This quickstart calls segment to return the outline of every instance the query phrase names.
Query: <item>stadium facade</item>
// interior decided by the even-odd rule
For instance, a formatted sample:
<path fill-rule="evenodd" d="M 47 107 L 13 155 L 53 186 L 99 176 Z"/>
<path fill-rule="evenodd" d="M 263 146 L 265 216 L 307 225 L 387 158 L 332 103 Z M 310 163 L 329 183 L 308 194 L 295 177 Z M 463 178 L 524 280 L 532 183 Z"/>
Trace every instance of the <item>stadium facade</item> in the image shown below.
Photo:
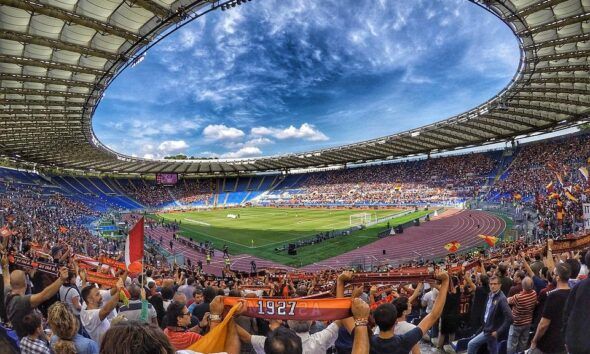
<path fill-rule="evenodd" d="M 108 149 L 96 137 L 92 128 L 92 116 L 106 89 L 121 71 L 139 62 L 147 50 L 179 27 L 212 11 L 217 11 L 232 1 L 154 0 L 116 1 L 102 2 L 100 7 L 89 1 L 81 0 L 68 3 L 43 0 L 0 0 L 0 154 L 12 159 L 48 167 L 52 166 L 87 171 L 147 174 L 158 173 L 202 174 L 221 173 L 225 174 L 288 170 L 375 161 L 442 152 L 500 142 L 540 132 L 556 131 L 587 122 L 590 108 L 590 4 L 585 0 L 471 0 L 474 4 L 498 18 L 511 28 L 519 43 L 521 59 L 518 69 L 510 83 L 490 100 L 464 113 L 430 125 L 372 140 L 320 150 L 279 156 L 232 160 L 207 159 L 184 161 L 157 161 L 130 157 Z"/>

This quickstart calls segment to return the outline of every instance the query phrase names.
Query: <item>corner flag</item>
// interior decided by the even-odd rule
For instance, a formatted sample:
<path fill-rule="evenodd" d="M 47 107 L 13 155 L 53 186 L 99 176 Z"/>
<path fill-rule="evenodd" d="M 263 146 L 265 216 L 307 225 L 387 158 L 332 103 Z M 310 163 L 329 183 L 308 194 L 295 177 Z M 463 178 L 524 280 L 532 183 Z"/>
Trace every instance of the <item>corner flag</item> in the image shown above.
<path fill-rule="evenodd" d="M 128 268 L 131 263 L 143 260 L 144 246 L 144 218 L 142 217 L 133 227 L 129 232 L 126 240 L 125 249 L 125 263 Z"/>

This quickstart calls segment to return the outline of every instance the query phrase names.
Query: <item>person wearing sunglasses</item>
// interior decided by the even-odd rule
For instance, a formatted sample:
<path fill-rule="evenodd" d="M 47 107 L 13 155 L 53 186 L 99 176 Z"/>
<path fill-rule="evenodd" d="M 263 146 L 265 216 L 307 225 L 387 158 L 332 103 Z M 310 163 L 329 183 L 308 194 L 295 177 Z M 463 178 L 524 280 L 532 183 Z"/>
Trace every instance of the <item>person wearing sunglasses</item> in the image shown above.
<path fill-rule="evenodd" d="M 187 348 L 200 339 L 201 335 L 196 331 L 199 330 L 194 328 L 188 329 L 191 321 L 191 314 L 184 303 L 173 301 L 168 307 L 166 314 L 168 320 L 167 326 L 164 330 L 164 332 L 176 350 L 182 350 Z"/>

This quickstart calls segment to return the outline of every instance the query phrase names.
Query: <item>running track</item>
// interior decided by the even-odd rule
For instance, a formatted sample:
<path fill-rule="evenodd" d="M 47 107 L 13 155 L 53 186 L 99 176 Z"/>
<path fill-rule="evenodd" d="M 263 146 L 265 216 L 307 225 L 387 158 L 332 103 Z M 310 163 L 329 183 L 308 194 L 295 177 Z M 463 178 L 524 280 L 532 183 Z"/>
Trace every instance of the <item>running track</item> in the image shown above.
<path fill-rule="evenodd" d="M 447 216 L 443 215 L 437 219 L 404 230 L 403 234 L 386 237 L 368 245 L 329 259 L 303 267 L 299 271 L 313 272 L 326 269 L 337 269 L 348 266 L 353 262 L 364 261 L 371 263 L 387 262 L 393 264 L 397 264 L 421 257 L 428 259 L 443 257 L 448 253 L 443 245 L 451 241 L 458 241 L 461 245 L 460 251 L 471 247 L 484 245 L 484 241 L 476 235 L 482 234 L 498 236 L 504 230 L 506 225 L 502 219 L 490 214 L 480 211 L 473 211 L 465 210 Z M 182 254 L 194 264 L 200 259 L 203 263 L 204 271 L 208 273 L 220 274 L 224 264 L 221 251 L 216 251 L 210 265 L 206 265 L 204 255 L 173 240 L 174 253 Z M 296 269 L 245 254 L 231 255 L 231 266 L 233 270 L 250 271 L 250 262 L 254 259 L 259 269 L 267 267 L 280 268 L 288 270 Z M 169 250 L 169 242 L 172 238 L 172 233 L 159 226 L 151 230 L 148 226 L 145 233 L 158 242 L 161 234 L 163 239 L 162 246 Z M 387 255 L 382 255 L 384 249 Z"/>
<path fill-rule="evenodd" d="M 498 236 L 505 228 L 505 222 L 500 218 L 484 212 L 467 210 L 458 212 L 452 215 L 428 222 L 423 223 L 419 226 L 415 226 L 405 229 L 403 233 L 383 238 L 375 242 L 360 248 L 326 260 L 306 266 L 302 270 L 312 272 L 328 268 L 338 269 L 358 260 L 375 261 L 372 263 L 379 263 L 383 261 L 393 264 L 399 264 L 423 256 L 425 260 L 443 257 L 448 253 L 443 246 L 450 241 L 458 241 L 461 245 L 459 251 L 484 244 L 483 240 L 476 235 L 482 234 Z M 383 250 L 387 252 L 383 256 Z"/>

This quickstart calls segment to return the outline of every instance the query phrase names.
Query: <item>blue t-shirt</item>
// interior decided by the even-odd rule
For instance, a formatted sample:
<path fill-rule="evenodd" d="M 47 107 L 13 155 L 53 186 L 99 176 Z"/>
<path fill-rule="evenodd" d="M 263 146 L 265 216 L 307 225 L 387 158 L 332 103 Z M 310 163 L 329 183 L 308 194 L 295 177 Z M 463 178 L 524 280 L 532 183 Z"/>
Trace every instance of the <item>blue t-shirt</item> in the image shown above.
<path fill-rule="evenodd" d="M 99 347 L 97 343 L 91 339 L 86 338 L 80 335 L 81 334 L 76 334 L 72 339 L 76 348 L 78 354 L 99 354 Z M 51 347 L 57 342 L 58 338 L 56 335 L 52 336 L 50 341 Z"/>
<path fill-rule="evenodd" d="M 402 335 L 395 335 L 391 338 L 387 339 L 381 339 L 377 334 L 371 338 L 371 343 L 370 354 L 408 354 L 412 349 L 412 347 L 420 341 L 423 335 L 422 330 L 418 327 L 413 329 Z"/>

